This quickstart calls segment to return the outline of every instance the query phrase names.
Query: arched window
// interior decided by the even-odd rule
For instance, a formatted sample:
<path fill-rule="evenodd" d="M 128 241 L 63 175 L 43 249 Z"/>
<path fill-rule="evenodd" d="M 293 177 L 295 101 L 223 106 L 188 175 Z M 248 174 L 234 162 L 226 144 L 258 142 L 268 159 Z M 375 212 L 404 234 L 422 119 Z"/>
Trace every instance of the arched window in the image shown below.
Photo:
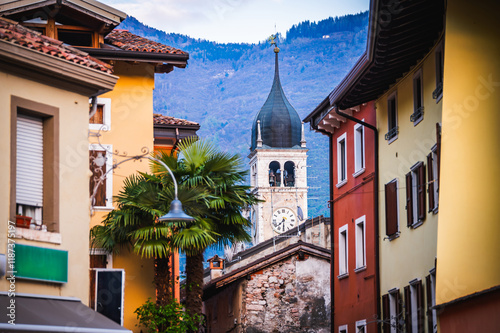
<path fill-rule="evenodd" d="M 284 164 L 283 179 L 284 185 L 287 187 L 294 187 L 295 185 L 295 166 L 294 162 L 290 161 L 288 161 Z"/>
<path fill-rule="evenodd" d="M 274 161 L 269 164 L 269 183 L 271 187 L 277 187 L 281 186 L 281 176 L 280 163 L 276 161 Z"/>

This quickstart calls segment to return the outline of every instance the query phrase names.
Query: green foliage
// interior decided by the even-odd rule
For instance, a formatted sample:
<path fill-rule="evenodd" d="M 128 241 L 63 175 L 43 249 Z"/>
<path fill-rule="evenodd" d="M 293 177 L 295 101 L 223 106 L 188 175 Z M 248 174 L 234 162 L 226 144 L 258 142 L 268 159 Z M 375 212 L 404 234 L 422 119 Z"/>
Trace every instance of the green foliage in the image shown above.
<path fill-rule="evenodd" d="M 190 331 L 195 331 L 202 321 L 202 317 L 197 315 L 190 315 L 184 311 L 184 308 L 175 300 L 163 306 L 159 306 L 150 300 L 149 298 L 147 302 L 134 311 L 137 315 L 139 322 L 138 326 L 142 326 L 146 328 L 149 333 L 184 333 Z"/>

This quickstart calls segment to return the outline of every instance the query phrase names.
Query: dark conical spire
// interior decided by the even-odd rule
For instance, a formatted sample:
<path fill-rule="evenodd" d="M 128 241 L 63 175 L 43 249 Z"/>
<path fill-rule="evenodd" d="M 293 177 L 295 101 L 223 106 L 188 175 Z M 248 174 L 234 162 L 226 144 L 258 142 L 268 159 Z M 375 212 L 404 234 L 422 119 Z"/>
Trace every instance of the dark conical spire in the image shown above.
<path fill-rule="evenodd" d="M 254 120 L 252 128 L 252 144 L 251 149 L 252 151 L 257 147 L 258 121 L 260 121 L 262 143 L 264 148 L 289 148 L 301 146 L 301 121 L 296 111 L 287 99 L 283 91 L 280 81 L 278 55 L 280 51 L 276 44 L 274 35 L 269 39 L 272 40 L 271 45 L 275 45 L 274 51 L 275 53 L 275 71 L 273 85 L 266 101 Z"/>

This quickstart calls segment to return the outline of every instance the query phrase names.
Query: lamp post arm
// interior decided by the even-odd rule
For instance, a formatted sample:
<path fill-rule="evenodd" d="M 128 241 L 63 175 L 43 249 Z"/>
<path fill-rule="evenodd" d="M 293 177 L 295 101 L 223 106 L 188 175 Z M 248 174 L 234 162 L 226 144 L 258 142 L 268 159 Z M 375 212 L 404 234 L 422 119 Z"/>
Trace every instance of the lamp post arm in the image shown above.
<path fill-rule="evenodd" d="M 162 161 L 156 158 L 149 156 L 145 156 L 143 157 L 159 163 L 167 169 L 169 173 L 172 178 L 174 186 L 175 200 L 178 200 L 178 187 L 176 179 L 171 169 Z"/>

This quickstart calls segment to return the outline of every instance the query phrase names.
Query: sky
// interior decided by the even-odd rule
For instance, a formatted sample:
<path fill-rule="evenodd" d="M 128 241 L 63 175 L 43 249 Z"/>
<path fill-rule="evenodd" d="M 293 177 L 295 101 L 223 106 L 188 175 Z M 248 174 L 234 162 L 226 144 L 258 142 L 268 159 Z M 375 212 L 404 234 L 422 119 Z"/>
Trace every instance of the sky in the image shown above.
<path fill-rule="evenodd" d="M 177 33 L 221 43 L 257 43 L 265 40 L 272 34 L 279 32 L 283 34 L 293 25 L 306 20 L 317 21 L 328 18 L 368 10 L 369 0 L 363 0 L 145 0 L 99 0 L 104 3 L 122 11 L 147 25 L 164 31 L 168 33 Z"/>

